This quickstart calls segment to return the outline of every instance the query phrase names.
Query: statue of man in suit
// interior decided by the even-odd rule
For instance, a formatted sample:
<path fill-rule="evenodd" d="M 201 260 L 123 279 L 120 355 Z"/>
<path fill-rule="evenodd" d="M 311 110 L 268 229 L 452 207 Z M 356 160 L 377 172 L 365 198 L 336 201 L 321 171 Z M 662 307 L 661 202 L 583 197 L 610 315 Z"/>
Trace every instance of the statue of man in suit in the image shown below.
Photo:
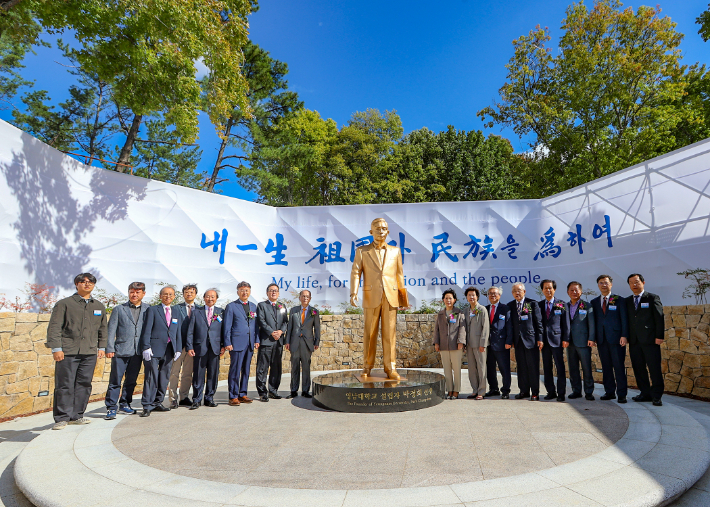
<path fill-rule="evenodd" d="M 380 217 L 372 221 L 370 233 L 373 237 L 373 243 L 360 247 L 356 251 L 351 273 L 350 305 L 357 306 L 358 298 L 357 294 L 362 275 L 363 281 L 364 338 L 364 361 L 362 375 L 365 377 L 369 376 L 375 360 L 378 332 L 381 321 L 384 370 L 390 379 L 397 380 L 401 378 L 396 371 L 396 317 L 398 308 L 408 306 L 404 281 L 401 252 L 398 248 L 387 244 L 386 239 L 389 232 L 387 222 Z"/>

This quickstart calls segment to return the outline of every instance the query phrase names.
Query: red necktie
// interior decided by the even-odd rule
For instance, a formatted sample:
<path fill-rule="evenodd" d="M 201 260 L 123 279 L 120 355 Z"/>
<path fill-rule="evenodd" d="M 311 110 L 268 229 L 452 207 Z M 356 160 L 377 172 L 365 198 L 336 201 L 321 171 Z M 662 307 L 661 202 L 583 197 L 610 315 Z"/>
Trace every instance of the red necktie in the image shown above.
<path fill-rule="evenodd" d="M 490 324 L 493 324 L 495 312 L 495 305 L 492 305 L 491 308 L 490 320 Z"/>

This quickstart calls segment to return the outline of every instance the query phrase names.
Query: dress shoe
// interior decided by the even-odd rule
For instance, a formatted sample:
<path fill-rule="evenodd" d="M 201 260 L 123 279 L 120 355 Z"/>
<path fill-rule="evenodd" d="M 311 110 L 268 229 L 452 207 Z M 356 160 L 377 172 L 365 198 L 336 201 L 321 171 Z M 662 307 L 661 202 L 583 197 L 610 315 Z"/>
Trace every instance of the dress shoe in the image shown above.
<path fill-rule="evenodd" d="M 274 399 L 282 399 L 282 397 L 280 395 L 269 392 L 268 395 L 269 398 Z"/>
<path fill-rule="evenodd" d="M 652 401 L 652 398 L 644 396 L 640 394 L 631 398 L 635 402 L 645 402 Z"/>
<path fill-rule="evenodd" d="M 269 397 L 266 395 L 264 395 L 259 397 L 259 401 L 263 402 L 267 402 L 269 401 Z"/>
<path fill-rule="evenodd" d="M 502 393 L 498 390 L 491 390 L 484 394 L 485 397 L 499 396 Z"/>
<path fill-rule="evenodd" d="M 298 395 L 298 393 L 296 392 L 291 392 L 287 398 L 288 399 L 292 399 L 297 397 Z"/>
<path fill-rule="evenodd" d="M 365 377 L 370 376 L 371 370 L 369 369 L 363 369 L 361 375 Z"/>
<path fill-rule="evenodd" d="M 145 409 L 143 409 L 141 413 L 138 415 L 141 417 L 149 417 L 150 415 L 150 411 Z"/>
<path fill-rule="evenodd" d="M 188 397 L 185 398 L 179 402 L 179 406 L 185 406 L 190 407 L 194 404 L 193 403 Z"/>
<path fill-rule="evenodd" d="M 586 400 L 589 401 L 593 401 L 595 400 L 595 396 L 594 398 L 593 394 L 586 394 L 585 397 Z"/>
<path fill-rule="evenodd" d="M 178 401 L 177 400 L 173 400 L 175 401 L 172 401 L 169 408 L 173 409 L 177 409 L 179 405 Z"/>
<path fill-rule="evenodd" d="M 400 380 L 400 375 L 394 370 L 387 372 L 387 374 L 388 378 L 392 380 Z"/>
<path fill-rule="evenodd" d="M 190 409 L 191 410 L 195 410 L 199 408 L 200 404 L 198 401 L 195 401 L 191 404 Z"/>
<path fill-rule="evenodd" d="M 652 402 L 653 406 L 662 406 L 663 404 L 661 399 L 654 399 Z"/>
<path fill-rule="evenodd" d="M 583 397 L 581 393 L 576 393 L 574 392 L 567 397 L 570 399 L 575 399 Z"/>
<path fill-rule="evenodd" d="M 506 393 L 502 393 L 504 394 L 501 394 L 501 399 L 509 399 L 510 395 Z"/>
<path fill-rule="evenodd" d="M 210 407 L 215 407 L 218 405 L 212 400 L 205 400 L 204 403 L 205 406 Z"/>
<path fill-rule="evenodd" d="M 531 397 L 531 401 L 539 401 L 539 397 L 538 395 L 534 395 Z"/>
<path fill-rule="evenodd" d="M 525 399 L 529 397 L 529 395 L 521 393 L 519 393 L 514 396 L 515 399 Z"/>
<path fill-rule="evenodd" d="M 472 395 L 468 395 L 467 398 L 468 399 L 476 399 L 477 396 L 474 394 L 470 394 Z"/>
<path fill-rule="evenodd" d="M 311 398 L 314 396 L 311 393 L 307 392 L 302 392 L 301 395 L 305 398 Z"/>
<path fill-rule="evenodd" d="M 247 404 L 252 403 L 253 400 L 251 399 L 247 396 L 242 396 L 237 399 L 241 402 L 239 403 L 243 403 Z"/>
<path fill-rule="evenodd" d="M 549 393 L 543 398 L 546 400 L 551 400 L 557 398 L 557 394 L 555 393 Z"/>
<path fill-rule="evenodd" d="M 624 404 L 627 403 L 627 398 L 625 397 L 619 397 L 618 399 L 618 403 L 620 404 Z"/>
<path fill-rule="evenodd" d="M 171 410 L 171 408 L 170 407 L 166 407 L 161 404 L 159 404 L 152 410 L 159 412 L 167 412 Z"/>
<path fill-rule="evenodd" d="M 565 395 L 558 395 L 556 399 L 559 402 L 564 402 L 565 400 Z"/>
<path fill-rule="evenodd" d="M 617 397 L 613 394 L 609 394 L 605 393 L 604 395 L 600 396 L 600 400 L 604 400 L 604 401 L 608 400 L 612 400 L 616 398 Z"/>
<path fill-rule="evenodd" d="M 229 400 L 229 405 L 232 406 L 238 406 L 242 404 L 238 398 L 234 398 Z"/>

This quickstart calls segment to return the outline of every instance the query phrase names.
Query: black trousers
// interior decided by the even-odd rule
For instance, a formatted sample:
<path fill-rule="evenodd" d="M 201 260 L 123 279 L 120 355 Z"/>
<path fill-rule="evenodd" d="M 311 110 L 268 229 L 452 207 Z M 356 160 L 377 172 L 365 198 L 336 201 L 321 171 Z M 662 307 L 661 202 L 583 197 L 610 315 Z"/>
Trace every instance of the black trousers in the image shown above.
<path fill-rule="evenodd" d="M 55 422 L 76 420 L 83 417 L 91 395 L 93 374 L 97 359 L 97 354 L 87 355 L 65 355 L 63 361 L 55 361 L 55 384 L 53 406 L 53 414 Z"/>
<path fill-rule="evenodd" d="M 656 344 L 644 345 L 638 343 L 633 345 L 629 344 L 629 352 L 636 381 L 642 396 L 652 397 L 654 399 L 661 399 L 664 389 L 664 381 L 661 369 L 661 355 L 660 346 Z M 649 380 L 649 372 L 650 374 L 650 383 Z"/>
<path fill-rule="evenodd" d="M 564 396 L 566 393 L 566 370 L 564 360 L 564 347 L 553 347 L 546 343 L 541 351 L 543 364 L 544 383 L 548 394 L 552 394 L 557 393 L 558 396 Z M 557 379 L 556 386 L 553 373 L 553 361 L 557 372 Z"/>
<path fill-rule="evenodd" d="M 259 395 L 263 396 L 267 395 L 267 391 L 276 394 L 280 385 L 282 374 L 282 358 L 283 346 L 278 342 L 271 340 L 262 340 L 257 354 L 256 375 L 256 387 Z M 267 386 L 267 372 L 268 374 L 268 389 Z"/>
<path fill-rule="evenodd" d="M 105 404 L 108 410 L 117 410 L 119 406 L 130 406 L 132 402 L 134 392 L 142 363 L 142 355 L 134 355 L 132 356 L 122 357 L 114 356 L 111 360 L 111 371 L 109 379 L 109 383 L 105 399 Z M 123 379 L 123 387 L 120 385 Z"/>
<path fill-rule="evenodd" d="M 290 388 L 291 392 L 297 392 L 302 369 L 302 393 L 309 392 L 311 383 L 310 373 L 311 359 L 312 352 L 307 347 L 302 338 L 296 353 L 291 352 L 291 379 Z"/>
<path fill-rule="evenodd" d="M 207 353 L 202 356 L 197 356 L 193 358 L 193 375 L 192 379 L 193 397 L 193 401 L 198 403 L 202 402 L 204 390 L 204 399 L 207 401 L 212 401 L 218 385 L 220 356 L 214 353 L 212 349 L 208 348 Z"/>
<path fill-rule="evenodd" d="M 517 376 L 520 393 L 526 396 L 539 396 L 539 391 L 540 369 L 539 365 L 540 359 L 540 352 L 538 346 L 531 349 L 526 348 L 522 340 L 518 340 L 514 346 L 517 365 Z"/>
<path fill-rule="evenodd" d="M 569 347 L 567 348 L 570 383 L 574 394 L 582 394 L 582 378 L 580 375 L 580 363 L 584 380 L 584 394 L 592 394 L 594 389 L 594 380 L 592 374 L 591 351 L 591 347 L 577 347 L 571 341 Z"/>
<path fill-rule="evenodd" d="M 494 391 L 498 391 L 499 389 L 496 371 L 496 364 L 502 376 L 502 387 L 500 390 L 501 393 L 506 394 L 510 393 L 511 383 L 510 349 L 506 349 L 501 351 L 497 351 L 488 346 L 487 351 L 486 363 L 487 371 L 487 378 L 489 386 L 489 390 Z"/>
<path fill-rule="evenodd" d="M 144 388 L 141 402 L 144 409 L 151 411 L 157 406 L 162 404 L 168 387 L 174 354 L 173 345 L 171 341 L 167 346 L 164 356 L 160 358 L 153 356 L 150 361 L 144 361 Z"/>
<path fill-rule="evenodd" d="M 627 397 L 627 381 L 625 365 L 626 347 L 615 344 L 611 344 L 606 340 L 602 343 L 598 343 L 598 351 L 602 367 L 603 375 L 603 382 L 606 394 L 615 394 L 619 397 Z"/>

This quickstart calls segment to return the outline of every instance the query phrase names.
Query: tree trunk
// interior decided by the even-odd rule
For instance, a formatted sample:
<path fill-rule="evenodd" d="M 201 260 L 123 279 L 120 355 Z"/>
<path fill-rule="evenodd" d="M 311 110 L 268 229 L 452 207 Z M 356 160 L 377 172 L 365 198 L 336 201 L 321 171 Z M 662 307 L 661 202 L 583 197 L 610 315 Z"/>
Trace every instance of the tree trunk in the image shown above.
<path fill-rule="evenodd" d="M 23 0 L 10 0 L 8 1 L 2 2 L 0 5 L 2 9 L 6 12 L 8 12 Z"/>
<path fill-rule="evenodd" d="M 214 190 L 219 172 L 221 168 L 224 152 L 227 146 L 229 139 L 229 135 L 234 124 L 234 120 L 230 117 L 225 127 L 224 135 L 218 152 L 218 156 L 214 166 L 212 174 L 205 187 L 206 192 L 214 192 Z"/>
<path fill-rule="evenodd" d="M 126 172 L 132 152 L 134 143 L 137 137 L 140 125 L 142 124 L 143 115 L 134 115 L 134 117 L 130 128 L 127 134 L 127 138 L 121 151 L 117 163 L 126 165 L 117 165 L 115 169 L 119 172 Z"/>

